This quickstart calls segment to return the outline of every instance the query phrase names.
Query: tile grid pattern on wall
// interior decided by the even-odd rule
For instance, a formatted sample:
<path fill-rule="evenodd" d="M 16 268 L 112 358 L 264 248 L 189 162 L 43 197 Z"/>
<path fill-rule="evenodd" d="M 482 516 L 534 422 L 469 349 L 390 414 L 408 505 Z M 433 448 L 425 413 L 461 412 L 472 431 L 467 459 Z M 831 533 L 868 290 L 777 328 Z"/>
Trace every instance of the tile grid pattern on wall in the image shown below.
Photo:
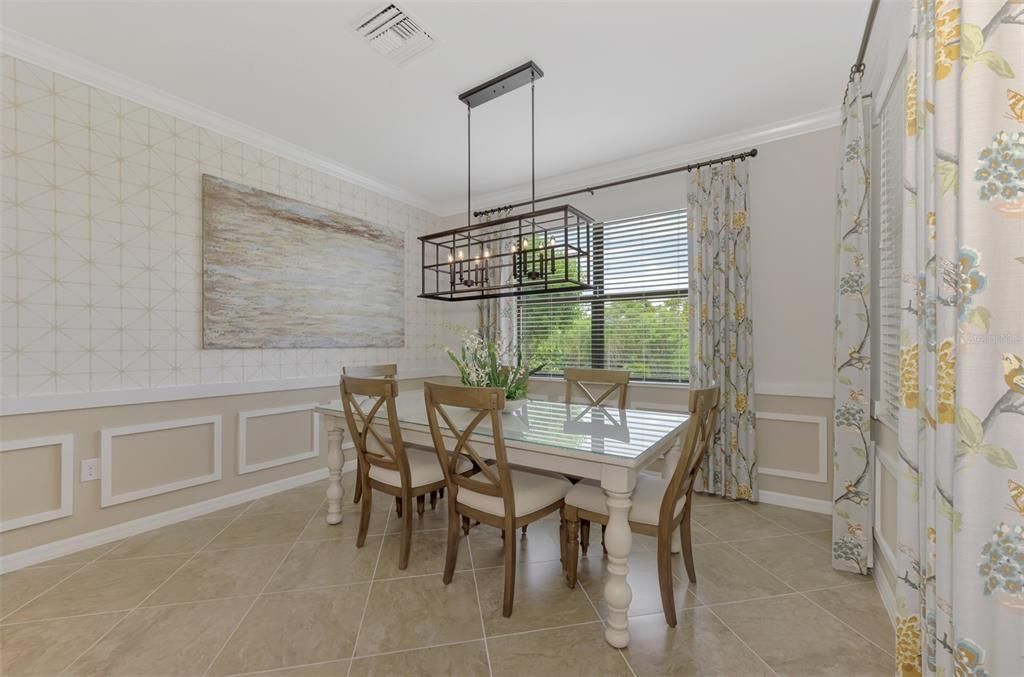
<path fill-rule="evenodd" d="M 447 520 L 443 502 L 414 519 L 413 555 L 407 571 L 397 570 L 400 526 L 390 500 L 376 500 L 365 547 L 355 547 L 358 511 L 349 504 L 342 525 L 327 526 L 321 482 L 0 577 L 0 667 L 3 674 L 229 674 L 324 675 L 411 674 L 510 675 L 528 672 L 535 675 L 780 674 L 891 675 L 894 635 L 872 581 L 830 569 L 828 517 L 774 506 L 751 506 L 700 497 L 694 530 L 698 585 L 687 584 L 681 561 L 674 561 L 679 627 L 668 628 L 661 613 L 652 539 L 636 537 L 630 577 L 634 591 L 631 646 L 621 653 L 603 642 L 603 566 L 599 529 L 593 529 L 590 556 L 581 561 L 579 586 L 570 591 L 561 575 L 557 520 L 536 522 L 520 540 L 516 603 L 512 617 L 502 618 L 501 539 L 495 529 L 478 526 L 461 542 L 456 573 L 449 587 L 441 583 Z"/>
<path fill-rule="evenodd" d="M 418 235 L 434 229 L 437 219 L 429 213 L 26 62 L 4 55 L 2 59 L 2 234 L 0 238 L 0 271 L 2 278 L 0 369 L 3 397 L 13 397 L 302 378 L 337 373 L 341 365 L 392 362 L 419 368 L 441 364 L 442 313 L 418 298 Z M 395 226 L 406 232 L 406 347 L 401 349 L 321 349 L 201 350 L 201 177 L 203 172 L 347 214 Z"/>

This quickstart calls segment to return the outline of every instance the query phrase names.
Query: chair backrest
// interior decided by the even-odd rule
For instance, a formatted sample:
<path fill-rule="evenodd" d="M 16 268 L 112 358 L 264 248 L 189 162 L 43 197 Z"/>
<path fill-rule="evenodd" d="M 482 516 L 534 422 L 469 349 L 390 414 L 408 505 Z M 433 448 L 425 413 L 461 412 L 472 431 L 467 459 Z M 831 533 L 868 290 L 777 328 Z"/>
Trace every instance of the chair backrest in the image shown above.
<path fill-rule="evenodd" d="M 622 409 L 626 408 L 630 372 L 626 370 L 612 370 L 577 368 L 564 368 L 564 377 L 566 382 L 565 397 L 565 404 L 572 404 L 574 392 L 577 390 L 583 393 L 587 401 L 583 403 L 595 406 L 602 405 L 609 396 L 618 391 L 617 408 Z M 597 398 L 588 389 L 585 384 L 594 384 L 608 386 Z"/>
<path fill-rule="evenodd" d="M 515 511 L 510 472 L 504 443 L 501 413 L 505 405 L 505 395 L 503 389 L 446 385 L 426 381 L 424 385 L 424 395 L 431 434 L 453 501 L 457 500 L 458 490 L 463 488 L 489 496 L 501 498 L 504 502 L 506 519 L 515 515 Z M 493 444 L 496 462 L 493 466 L 486 463 L 469 441 L 470 437 L 483 420 L 489 420 L 493 437 Z M 477 411 L 471 421 L 461 430 L 453 420 L 445 406 L 460 407 Z M 462 476 L 456 469 L 462 456 L 471 461 L 481 471 L 470 477 Z M 442 426 L 456 439 L 449 453 Z"/>
<path fill-rule="evenodd" d="M 376 377 L 393 378 L 397 375 L 397 364 L 380 364 L 378 365 L 344 367 L 342 369 L 342 375 L 364 378 L 372 378 Z"/>
<path fill-rule="evenodd" d="M 340 384 L 341 397 L 349 432 L 354 441 L 362 470 L 367 473 L 372 466 L 399 472 L 403 486 L 408 486 L 410 481 L 410 471 L 399 424 L 395 401 L 398 390 L 398 383 L 390 378 L 366 378 L 343 375 Z M 390 439 L 381 434 L 375 426 L 377 417 L 383 407 Z"/>
<path fill-rule="evenodd" d="M 690 417 L 679 460 L 667 487 L 660 506 L 659 521 L 663 525 L 675 517 L 675 507 L 680 498 L 686 497 L 687 501 L 683 510 L 689 509 L 695 477 L 716 430 L 720 389 L 717 385 L 708 388 L 700 389 L 691 389 L 689 395 L 689 407 Z"/>

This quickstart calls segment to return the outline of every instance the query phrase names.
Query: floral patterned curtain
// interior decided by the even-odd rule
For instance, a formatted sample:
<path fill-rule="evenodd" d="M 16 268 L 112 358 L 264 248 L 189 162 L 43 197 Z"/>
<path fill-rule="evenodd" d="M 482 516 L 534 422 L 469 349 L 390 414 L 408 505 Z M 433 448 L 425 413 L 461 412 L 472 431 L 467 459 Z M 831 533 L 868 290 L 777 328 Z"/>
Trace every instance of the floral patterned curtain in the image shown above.
<path fill-rule="evenodd" d="M 862 94 L 860 75 L 856 75 L 849 85 L 844 103 L 841 131 L 841 156 L 838 177 L 837 218 L 838 225 L 837 244 L 834 363 L 834 454 L 832 562 L 834 568 L 866 575 L 871 564 L 873 511 L 872 491 L 873 471 L 872 448 L 870 444 L 870 356 L 870 258 L 871 236 L 870 199 L 870 157 L 869 148 L 871 104 Z"/>
<path fill-rule="evenodd" d="M 898 518 L 897 663 L 902 675 L 1024 675 L 1024 388 L 1024 94 L 1024 3 L 1002 0 L 959 3 L 939 0 L 916 6 L 907 53 L 905 187 L 902 265 L 900 461 Z"/>
<path fill-rule="evenodd" d="M 690 373 L 691 387 L 699 388 L 718 383 L 722 392 L 718 430 L 697 480 L 696 489 L 736 499 L 757 500 L 752 322 L 748 312 L 751 300 L 750 234 L 748 220 L 748 169 L 745 161 L 699 168 L 691 175 L 688 190 L 689 251 Z"/>

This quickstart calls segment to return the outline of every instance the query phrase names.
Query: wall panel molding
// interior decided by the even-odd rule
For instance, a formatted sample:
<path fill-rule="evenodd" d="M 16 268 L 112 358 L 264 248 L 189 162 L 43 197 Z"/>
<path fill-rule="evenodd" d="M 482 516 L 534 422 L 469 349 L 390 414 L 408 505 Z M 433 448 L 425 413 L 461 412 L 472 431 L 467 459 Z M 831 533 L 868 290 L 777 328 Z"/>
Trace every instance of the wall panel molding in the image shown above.
<path fill-rule="evenodd" d="M 107 507 L 220 480 L 222 476 L 222 415 L 208 416 L 141 424 L 114 428 L 105 428 L 101 430 L 101 507 Z M 213 459 L 214 463 L 214 471 L 208 474 L 153 486 L 120 494 L 113 494 L 113 441 L 115 437 L 153 432 L 180 428 L 201 426 L 212 425 L 214 429 Z"/>
<path fill-rule="evenodd" d="M 57 509 L 26 515 L 0 522 L 0 533 L 61 518 L 71 516 L 73 512 L 74 448 L 74 434 L 59 435 L 9 441 L 0 443 L 0 453 L 11 451 L 34 449 L 51 446 L 59 446 L 61 474 L 60 485 L 60 503 Z"/>
<path fill-rule="evenodd" d="M 818 426 L 818 448 L 817 452 L 818 470 L 813 473 L 761 466 L 759 466 L 758 474 L 822 483 L 828 483 L 828 421 L 827 417 L 773 412 L 763 412 L 757 411 L 756 418 L 764 420 L 773 420 L 797 423 L 813 424 Z"/>
<path fill-rule="evenodd" d="M 237 473 L 241 475 L 287 464 L 315 458 L 320 455 L 320 437 L 321 415 L 313 410 L 319 403 L 313 403 L 245 411 L 240 411 L 238 415 L 238 426 Z M 249 464 L 247 456 L 247 424 L 250 419 L 297 412 L 306 411 L 312 412 L 311 423 L 312 449 L 300 451 L 281 457 L 262 462 Z"/>

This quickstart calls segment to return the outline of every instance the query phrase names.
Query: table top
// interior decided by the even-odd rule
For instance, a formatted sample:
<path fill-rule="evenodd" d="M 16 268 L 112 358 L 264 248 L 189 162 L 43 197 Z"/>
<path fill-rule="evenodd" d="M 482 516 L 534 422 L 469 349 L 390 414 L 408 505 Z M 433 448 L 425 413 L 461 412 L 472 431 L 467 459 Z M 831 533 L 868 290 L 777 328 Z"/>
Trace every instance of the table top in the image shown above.
<path fill-rule="evenodd" d="M 573 404 L 528 399 L 520 406 L 510 405 L 502 415 L 502 429 L 507 446 L 520 446 L 622 465 L 629 465 L 652 452 L 663 452 L 667 441 L 675 440 L 684 430 L 689 419 L 689 414 Z M 428 430 L 428 422 L 422 389 L 412 389 L 401 393 L 396 398 L 397 414 L 402 428 Z M 477 412 L 456 407 L 445 407 L 454 423 L 461 428 L 472 420 Z M 321 414 L 344 415 L 340 400 L 316 407 Z M 475 438 L 492 436 L 489 420 L 484 420 L 476 430 Z M 386 415 L 381 407 L 377 417 L 382 423 Z"/>

